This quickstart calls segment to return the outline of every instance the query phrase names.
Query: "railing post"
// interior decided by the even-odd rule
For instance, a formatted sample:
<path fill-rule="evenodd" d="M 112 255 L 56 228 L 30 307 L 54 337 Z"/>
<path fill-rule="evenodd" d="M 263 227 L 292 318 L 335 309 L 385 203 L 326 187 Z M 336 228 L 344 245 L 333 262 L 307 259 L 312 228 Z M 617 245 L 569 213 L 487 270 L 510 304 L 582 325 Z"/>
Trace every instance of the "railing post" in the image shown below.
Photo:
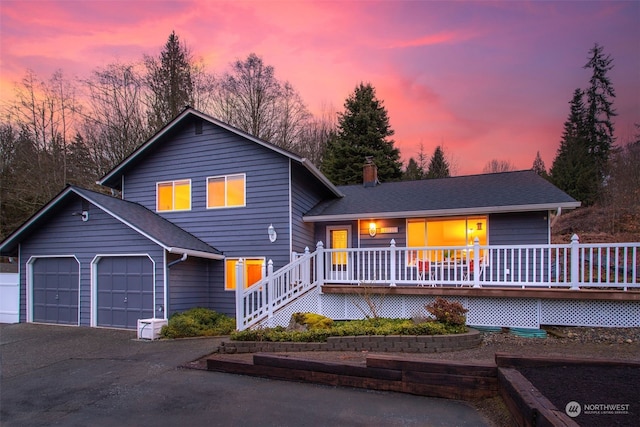
<path fill-rule="evenodd" d="M 474 283 L 473 287 L 477 288 L 481 287 L 480 280 L 480 274 L 481 268 L 480 261 L 481 263 L 480 253 L 480 249 L 479 238 L 475 236 L 473 247 L 473 261 L 474 265 L 473 271 Z"/>
<path fill-rule="evenodd" d="M 308 247 L 305 247 L 304 256 L 306 259 L 305 263 L 301 267 L 303 270 L 302 284 L 307 285 L 311 283 L 311 273 L 310 269 L 311 267 L 310 256 L 310 252 Z"/>
<path fill-rule="evenodd" d="M 571 239 L 571 265 L 570 269 L 571 275 L 570 279 L 571 281 L 571 290 L 579 290 L 579 238 L 577 234 L 574 234 Z"/>
<path fill-rule="evenodd" d="M 317 258 L 316 259 L 316 271 L 318 286 L 321 288 L 324 284 L 325 279 L 324 270 L 325 263 L 324 262 L 324 247 L 322 241 L 318 241 L 316 247 Z"/>
<path fill-rule="evenodd" d="M 396 285 L 396 279 L 397 275 L 396 268 L 396 252 L 397 254 L 395 238 L 394 240 L 393 238 L 390 243 L 390 286 L 395 287 Z"/>
<path fill-rule="evenodd" d="M 246 317 L 244 300 L 243 295 L 244 289 L 243 282 L 244 284 L 243 271 L 244 271 L 243 264 L 243 259 L 239 259 L 236 264 L 236 270 L 235 268 L 236 278 L 235 288 L 236 294 L 236 328 L 241 331 L 244 330 L 244 320 Z"/>
<path fill-rule="evenodd" d="M 268 319 L 271 319 L 273 317 L 273 313 L 272 300 L 274 299 L 273 278 L 273 261 L 270 259 L 267 264 L 267 287 L 266 291 L 267 297 L 267 309 Z"/>

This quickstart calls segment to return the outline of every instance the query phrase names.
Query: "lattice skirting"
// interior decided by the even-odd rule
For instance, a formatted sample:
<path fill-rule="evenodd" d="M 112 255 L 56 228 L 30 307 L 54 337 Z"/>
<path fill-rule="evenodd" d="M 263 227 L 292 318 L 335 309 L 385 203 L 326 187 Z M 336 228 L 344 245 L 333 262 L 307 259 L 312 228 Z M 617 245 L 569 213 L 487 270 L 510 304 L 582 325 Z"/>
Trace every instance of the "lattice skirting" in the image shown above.
<path fill-rule="evenodd" d="M 610 301 L 600 300 L 590 301 L 525 298 L 450 297 L 446 298 L 451 301 L 458 301 L 469 310 L 467 314 L 467 324 L 473 326 L 538 328 L 542 325 L 608 327 L 640 327 L 640 301 Z M 403 318 L 422 317 L 428 316 L 424 306 L 434 301 L 435 296 L 403 295 L 373 295 L 367 298 L 368 302 L 360 295 L 336 294 L 320 294 L 318 290 L 314 289 L 276 313 L 272 318 L 262 324 L 266 326 L 287 326 L 293 312 L 315 312 L 334 319 L 361 319 L 375 311 L 379 317 Z"/>

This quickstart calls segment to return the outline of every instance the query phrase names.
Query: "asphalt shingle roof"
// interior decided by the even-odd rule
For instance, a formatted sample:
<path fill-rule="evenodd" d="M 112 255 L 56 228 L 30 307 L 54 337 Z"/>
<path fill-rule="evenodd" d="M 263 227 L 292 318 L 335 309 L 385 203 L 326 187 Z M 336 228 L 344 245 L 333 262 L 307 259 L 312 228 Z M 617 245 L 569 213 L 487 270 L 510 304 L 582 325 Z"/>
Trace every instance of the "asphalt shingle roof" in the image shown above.
<path fill-rule="evenodd" d="M 304 217 L 309 220 L 316 220 L 327 217 L 344 217 L 372 214 L 397 214 L 402 217 L 412 213 L 418 214 L 439 213 L 476 210 L 484 212 L 495 211 L 548 209 L 555 207 L 573 208 L 578 207 L 580 203 L 532 171 L 522 171 L 455 177 L 439 179 L 382 183 L 372 187 L 365 187 L 361 185 L 339 186 L 338 189 L 343 193 L 344 197 L 321 202 L 309 211 Z"/>
<path fill-rule="evenodd" d="M 178 248 L 221 255 L 221 252 L 164 218 L 154 212 L 139 204 L 106 195 L 77 187 L 72 187 L 72 190 L 93 203 L 103 208 L 122 220 L 127 224 L 139 230 L 168 248 Z"/>

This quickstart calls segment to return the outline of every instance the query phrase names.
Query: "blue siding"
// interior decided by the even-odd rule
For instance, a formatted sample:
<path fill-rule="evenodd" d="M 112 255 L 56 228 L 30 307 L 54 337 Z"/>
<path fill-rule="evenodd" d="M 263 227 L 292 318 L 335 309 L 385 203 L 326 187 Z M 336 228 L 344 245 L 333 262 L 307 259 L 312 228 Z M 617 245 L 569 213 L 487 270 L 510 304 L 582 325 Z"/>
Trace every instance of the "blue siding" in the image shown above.
<path fill-rule="evenodd" d="M 549 244 L 549 231 L 548 212 L 544 211 L 542 212 L 532 212 L 495 214 L 489 215 L 488 238 L 488 243 L 492 245 L 513 245 L 536 244 Z"/>
<path fill-rule="evenodd" d="M 82 210 L 81 197 L 74 196 L 63 206 L 21 243 L 20 298 L 20 322 L 26 321 L 26 264 L 31 257 L 59 255 L 75 255 L 80 264 L 80 324 L 84 326 L 90 325 L 91 305 L 91 264 L 96 255 L 123 254 L 148 254 L 155 262 L 155 277 L 156 305 L 164 305 L 163 249 L 141 235 L 92 205 L 89 210 L 89 221 L 83 222 L 80 217 L 71 215 Z"/>
<path fill-rule="evenodd" d="M 318 241 L 314 236 L 314 223 L 303 223 L 303 216 L 312 208 L 323 199 L 324 194 L 310 184 L 315 178 L 311 177 L 308 171 L 297 165 L 292 165 L 292 199 L 291 204 L 292 208 L 291 212 L 292 232 L 292 250 L 300 253 L 304 252 L 305 247 L 308 247 L 311 252 L 313 252 Z"/>
<path fill-rule="evenodd" d="M 142 204 L 155 212 L 156 182 L 183 179 L 192 179 L 192 210 L 180 212 L 162 212 L 161 215 L 192 234 L 223 252 L 227 257 L 265 257 L 274 261 L 275 269 L 285 265 L 290 259 L 289 159 L 269 149 L 209 123 L 204 121 L 202 134 L 195 135 L 195 127 L 192 121 L 185 120 L 168 139 L 159 143 L 156 149 L 125 176 L 124 199 Z M 206 177 L 246 173 L 246 206 L 237 208 L 206 209 Z M 270 243 L 266 230 L 271 223 L 279 234 L 276 243 Z"/>
<path fill-rule="evenodd" d="M 212 289 L 216 287 L 222 289 L 222 281 L 216 283 L 210 281 L 211 275 L 211 271 L 216 263 L 221 268 L 223 261 L 210 260 L 190 257 L 186 260 L 172 266 L 169 271 L 169 284 L 168 282 L 169 293 L 168 312 L 169 316 L 174 313 L 184 311 L 196 307 L 202 307 L 212 309 L 219 312 L 223 312 L 229 308 L 224 304 L 215 304 L 212 300 Z M 169 263 L 180 257 L 173 256 L 166 261 Z M 225 293 L 231 296 L 231 302 L 234 303 L 233 293 Z"/>

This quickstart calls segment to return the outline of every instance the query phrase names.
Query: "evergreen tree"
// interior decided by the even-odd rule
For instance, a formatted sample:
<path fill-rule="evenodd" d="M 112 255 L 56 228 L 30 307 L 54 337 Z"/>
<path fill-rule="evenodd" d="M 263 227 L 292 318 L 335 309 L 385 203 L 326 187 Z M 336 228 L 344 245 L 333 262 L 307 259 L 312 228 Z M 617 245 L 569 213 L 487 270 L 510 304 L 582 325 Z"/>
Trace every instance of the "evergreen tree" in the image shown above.
<path fill-rule="evenodd" d="M 615 96 L 615 92 L 607 73 L 613 68 L 611 56 L 603 54 L 603 47 L 597 44 L 589 51 L 590 57 L 584 68 L 593 70 L 589 87 L 586 91 L 587 103 L 585 123 L 587 134 L 589 153 L 594 158 L 599 178 L 599 186 L 606 175 L 606 169 L 611 149 L 615 141 L 613 124 L 610 119 L 616 115 L 612 100 Z"/>
<path fill-rule="evenodd" d="M 532 170 L 542 177 L 547 178 L 548 176 L 546 169 L 545 164 L 540 155 L 540 153 L 538 150 L 532 166 Z"/>
<path fill-rule="evenodd" d="M 193 105 L 193 83 L 191 75 L 191 60 L 190 55 L 185 45 L 181 43 L 178 36 L 172 31 L 160 55 L 160 59 L 153 57 L 145 57 L 145 63 L 147 70 L 147 83 L 151 92 L 150 101 L 149 124 L 152 129 L 158 130 L 179 114 L 187 106 Z"/>
<path fill-rule="evenodd" d="M 419 180 L 423 179 L 425 174 L 423 169 L 419 165 L 414 158 L 410 158 L 407 164 L 407 166 L 403 174 L 403 181 L 410 181 Z"/>
<path fill-rule="evenodd" d="M 340 185 L 362 183 L 362 169 L 366 156 L 371 156 L 378 169 L 378 178 L 381 182 L 388 181 L 396 181 L 402 178 L 402 165 L 399 159 L 400 155 L 399 150 L 394 147 L 394 141 L 388 138 L 395 133 L 390 126 L 387 112 L 382 102 L 376 98 L 374 88 L 369 84 L 360 83 L 355 89 L 353 94 L 348 97 L 344 105 L 346 112 L 339 114 L 337 135 L 329 141 L 323 159 L 321 169 L 333 183 Z"/>
<path fill-rule="evenodd" d="M 597 168 L 590 151 L 586 121 L 586 111 L 583 101 L 583 93 L 582 89 L 576 89 L 570 104 L 570 114 L 564 125 L 563 136 L 557 154 L 550 171 L 552 182 L 573 197 L 587 205 L 593 204 L 597 198 L 598 184 Z"/>
<path fill-rule="evenodd" d="M 426 175 L 426 179 L 443 178 L 450 177 L 450 174 L 448 162 L 445 160 L 444 153 L 441 146 L 437 146 L 431 159 L 429 165 Z"/>

